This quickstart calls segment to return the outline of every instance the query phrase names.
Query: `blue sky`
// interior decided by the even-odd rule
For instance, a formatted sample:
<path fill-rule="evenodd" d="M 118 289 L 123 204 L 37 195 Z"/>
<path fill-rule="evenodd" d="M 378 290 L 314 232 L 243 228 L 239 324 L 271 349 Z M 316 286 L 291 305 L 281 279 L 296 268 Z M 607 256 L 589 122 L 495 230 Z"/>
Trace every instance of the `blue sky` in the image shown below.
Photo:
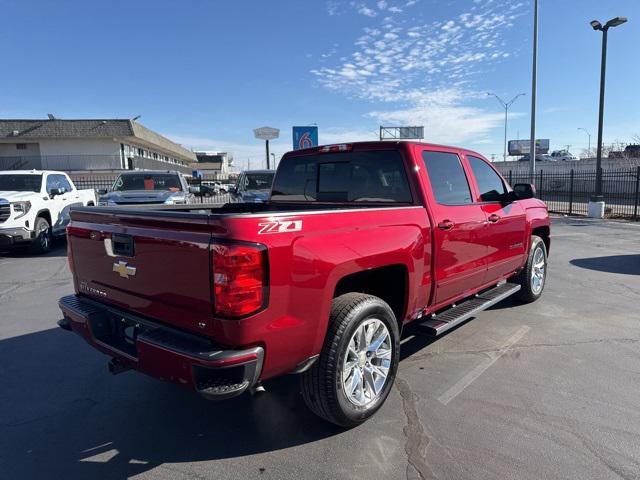
<path fill-rule="evenodd" d="M 0 118 L 43 118 L 50 112 L 61 118 L 132 117 L 141 114 L 141 123 L 187 146 L 198 149 L 230 150 L 241 167 L 251 158 L 255 167 L 263 155 L 263 144 L 253 138 L 252 128 L 266 125 L 281 128 L 281 138 L 272 144 L 278 156 L 290 149 L 292 125 L 318 123 L 321 143 L 375 139 L 379 124 L 425 125 L 426 141 L 461 145 L 498 158 L 502 153 L 503 113 L 496 100 L 486 95 L 488 90 L 506 98 L 527 91 L 511 108 L 509 138 L 528 138 L 529 124 L 531 55 L 531 2 L 523 0 L 415 0 L 175 2 L 161 1 L 56 1 L 0 0 L 0 49 L 3 68 L 0 77 Z M 630 22 L 610 32 L 604 142 L 627 141 L 640 134 L 640 61 L 640 2 L 636 0 L 540 0 L 538 138 L 550 138 L 553 149 L 570 143 L 575 154 L 587 146 L 587 136 L 577 128 L 584 127 L 596 137 L 601 34 L 592 31 L 588 21 L 626 15 Z"/>

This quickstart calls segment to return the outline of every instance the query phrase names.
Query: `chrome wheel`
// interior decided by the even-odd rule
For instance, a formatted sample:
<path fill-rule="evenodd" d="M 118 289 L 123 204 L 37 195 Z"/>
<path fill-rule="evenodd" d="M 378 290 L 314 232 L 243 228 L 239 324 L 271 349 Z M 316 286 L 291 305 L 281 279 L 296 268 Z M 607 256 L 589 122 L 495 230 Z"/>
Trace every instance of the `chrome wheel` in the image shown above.
<path fill-rule="evenodd" d="M 342 370 L 342 384 L 344 392 L 349 401 L 357 406 L 366 406 L 378 398 L 386 383 L 389 370 L 391 366 L 392 350 L 390 333 L 387 327 L 380 319 L 366 319 L 355 331 L 348 344 Z"/>
<path fill-rule="evenodd" d="M 535 250 L 534 254 L 531 271 L 531 288 L 533 292 L 537 295 L 541 292 L 544 286 L 545 279 L 546 261 L 543 249 L 539 247 Z"/>

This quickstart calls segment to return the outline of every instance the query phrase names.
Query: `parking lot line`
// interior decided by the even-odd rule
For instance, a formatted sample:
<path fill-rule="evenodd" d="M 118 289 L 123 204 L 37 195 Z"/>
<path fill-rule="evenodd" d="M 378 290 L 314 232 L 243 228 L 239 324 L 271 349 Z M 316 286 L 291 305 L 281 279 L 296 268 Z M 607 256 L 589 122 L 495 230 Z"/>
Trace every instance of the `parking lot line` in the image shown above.
<path fill-rule="evenodd" d="M 474 368 L 439 397 L 438 400 L 445 406 L 473 382 L 504 354 L 531 329 L 527 326 L 522 326 L 495 352 L 489 353 L 488 358 Z"/>

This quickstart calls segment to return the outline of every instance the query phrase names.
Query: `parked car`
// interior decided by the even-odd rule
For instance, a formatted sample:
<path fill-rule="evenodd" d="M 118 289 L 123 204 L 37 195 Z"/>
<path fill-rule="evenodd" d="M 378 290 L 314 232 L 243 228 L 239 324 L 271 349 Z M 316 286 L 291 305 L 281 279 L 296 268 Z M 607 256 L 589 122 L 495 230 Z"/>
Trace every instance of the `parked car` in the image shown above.
<path fill-rule="evenodd" d="M 553 160 L 560 161 L 575 161 L 579 160 L 577 157 L 572 154 L 567 150 L 556 150 L 558 151 L 554 151 L 551 153 L 551 157 Z"/>
<path fill-rule="evenodd" d="M 400 359 L 400 332 L 410 322 L 429 335 L 440 335 L 511 294 L 528 303 L 537 300 L 544 293 L 551 228 L 545 203 L 535 198 L 531 184 L 517 184 L 513 189 L 481 154 L 464 149 L 409 142 L 365 142 L 312 148 L 288 153 L 280 161 L 269 201 L 256 204 L 231 203 L 211 209 L 185 207 L 168 211 L 163 206 L 139 211 L 119 208 L 80 208 L 72 210 L 68 231 L 75 293 L 60 300 L 62 328 L 74 331 L 97 349 L 111 357 L 110 368 L 114 374 L 131 368 L 194 390 L 207 399 L 225 399 L 260 386 L 260 381 L 289 373 L 301 374 L 301 394 L 312 411 L 326 420 L 348 428 L 363 422 L 378 410 L 390 392 Z"/>
<path fill-rule="evenodd" d="M 220 183 L 219 188 L 219 193 L 221 194 L 225 194 L 229 193 L 235 188 L 235 184 L 231 183 Z"/>
<path fill-rule="evenodd" d="M 251 170 L 241 172 L 234 187 L 230 191 L 236 200 L 243 202 L 253 203 L 258 202 L 264 202 L 268 200 L 274 177 L 276 171 L 270 170 Z"/>
<path fill-rule="evenodd" d="M 554 158 L 547 154 L 536 154 L 535 158 L 537 163 L 538 162 L 556 161 Z M 517 160 L 519 161 L 526 161 L 528 162 L 530 158 L 530 154 L 526 154 L 524 155 Z"/>
<path fill-rule="evenodd" d="M 203 183 L 199 184 L 191 185 L 190 189 L 194 195 L 198 196 L 207 197 L 211 197 L 219 194 L 219 189 L 216 184 Z"/>
<path fill-rule="evenodd" d="M 53 238 L 65 235 L 65 229 L 70 220 L 69 213 L 70 206 L 94 206 L 96 201 L 95 191 L 90 189 L 78 190 L 66 173 L 55 171 L 25 170 L 23 171 L 0 171 L 0 247 L 29 246 L 35 253 L 44 253 L 50 250 Z"/>
<path fill-rule="evenodd" d="M 99 191 L 98 205 L 103 206 L 157 204 L 188 204 L 193 202 L 193 189 L 190 189 L 184 176 L 176 171 L 130 171 L 121 173 L 114 183 L 110 192 L 103 190 Z"/>

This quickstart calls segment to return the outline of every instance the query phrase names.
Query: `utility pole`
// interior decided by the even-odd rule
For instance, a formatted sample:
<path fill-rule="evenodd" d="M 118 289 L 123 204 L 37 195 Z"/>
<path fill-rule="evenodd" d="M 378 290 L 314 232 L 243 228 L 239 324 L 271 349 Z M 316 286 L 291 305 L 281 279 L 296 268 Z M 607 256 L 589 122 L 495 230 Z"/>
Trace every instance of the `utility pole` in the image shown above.
<path fill-rule="evenodd" d="M 508 111 L 511 106 L 515 101 L 518 97 L 525 95 L 525 93 L 521 93 L 512 98 L 509 102 L 505 102 L 502 98 L 495 94 L 488 91 L 487 95 L 495 97 L 505 110 L 504 131 L 503 159 L 505 163 L 507 160 L 507 131 L 508 115 Z"/>
<path fill-rule="evenodd" d="M 531 183 L 535 183 L 535 163 L 536 141 L 536 103 L 537 81 L 537 53 L 538 31 L 538 0 L 534 0 L 533 42 L 532 63 L 532 84 L 531 107 L 531 118 L 530 141 L 530 179 Z"/>

